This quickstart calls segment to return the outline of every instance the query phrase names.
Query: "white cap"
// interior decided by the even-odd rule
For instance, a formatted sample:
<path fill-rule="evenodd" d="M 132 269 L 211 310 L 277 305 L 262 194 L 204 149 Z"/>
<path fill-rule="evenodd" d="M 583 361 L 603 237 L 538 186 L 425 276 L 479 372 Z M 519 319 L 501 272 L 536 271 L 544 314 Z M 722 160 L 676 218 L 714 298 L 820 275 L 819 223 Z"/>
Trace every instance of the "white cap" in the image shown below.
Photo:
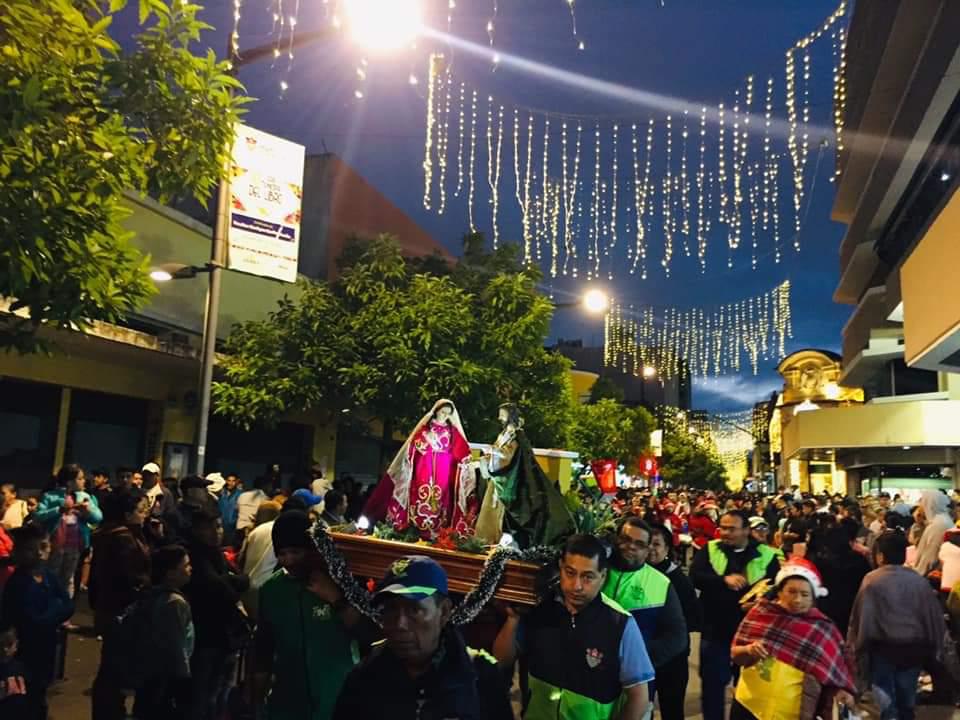
<path fill-rule="evenodd" d="M 225 480 L 220 472 L 214 472 L 207 475 L 205 479 L 209 484 L 207 488 L 210 493 L 216 494 L 225 486 Z"/>
<path fill-rule="evenodd" d="M 152 462 L 147 462 L 142 468 L 141 472 L 145 472 L 150 473 L 156 475 L 160 475 L 160 467 L 156 463 Z"/>

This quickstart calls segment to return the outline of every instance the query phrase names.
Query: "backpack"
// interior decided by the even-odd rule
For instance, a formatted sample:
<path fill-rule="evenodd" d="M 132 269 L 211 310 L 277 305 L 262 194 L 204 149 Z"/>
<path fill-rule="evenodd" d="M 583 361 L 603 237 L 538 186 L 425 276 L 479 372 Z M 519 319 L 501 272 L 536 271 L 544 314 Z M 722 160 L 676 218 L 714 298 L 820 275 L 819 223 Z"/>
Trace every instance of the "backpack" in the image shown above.
<path fill-rule="evenodd" d="M 149 656 L 154 599 L 153 595 L 148 592 L 143 594 L 120 614 L 112 618 L 104 636 L 104 647 L 109 647 L 109 652 L 103 653 L 103 661 L 108 664 L 111 676 L 115 678 L 118 685 L 125 690 L 138 690 L 144 686 L 150 674 Z"/>

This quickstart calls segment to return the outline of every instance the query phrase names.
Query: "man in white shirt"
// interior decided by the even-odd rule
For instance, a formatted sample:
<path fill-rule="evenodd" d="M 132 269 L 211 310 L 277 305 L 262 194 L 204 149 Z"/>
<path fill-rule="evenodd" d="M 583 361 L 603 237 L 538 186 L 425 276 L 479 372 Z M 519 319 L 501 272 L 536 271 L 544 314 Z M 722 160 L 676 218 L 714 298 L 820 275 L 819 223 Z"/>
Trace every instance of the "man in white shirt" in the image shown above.
<path fill-rule="evenodd" d="M 237 500 L 237 519 L 236 532 L 241 536 L 254 527 L 256 513 L 258 508 L 261 503 L 271 499 L 262 489 L 263 481 L 259 478 L 256 483 L 256 487 L 240 494 Z"/>
<path fill-rule="evenodd" d="M 4 483 L 0 488 L 0 518 L 0 524 L 7 530 L 9 530 L 21 527 L 28 513 L 27 503 L 17 497 L 16 489 L 14 483 Z"/>

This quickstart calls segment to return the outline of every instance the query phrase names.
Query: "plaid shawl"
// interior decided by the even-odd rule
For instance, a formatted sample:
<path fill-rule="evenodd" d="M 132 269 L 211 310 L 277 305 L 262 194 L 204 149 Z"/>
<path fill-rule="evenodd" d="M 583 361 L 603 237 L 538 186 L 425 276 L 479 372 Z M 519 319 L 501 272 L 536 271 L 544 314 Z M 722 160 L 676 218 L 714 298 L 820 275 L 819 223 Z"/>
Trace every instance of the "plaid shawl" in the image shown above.
<path fill-rule="evenodd" d="M 851 671 L 843 650 L 843 641 L 837 628 L 825 615 L 815 608 L 803 615 L 792 615 L 776 603 L 761 599 L 748 613 L 740 625 L 733 641 L 733 646 L 745 645 L 761 640 L 772 656 L 813 676 L 822 686 L 840 688 L 855 693 L 855 686 Z"/>

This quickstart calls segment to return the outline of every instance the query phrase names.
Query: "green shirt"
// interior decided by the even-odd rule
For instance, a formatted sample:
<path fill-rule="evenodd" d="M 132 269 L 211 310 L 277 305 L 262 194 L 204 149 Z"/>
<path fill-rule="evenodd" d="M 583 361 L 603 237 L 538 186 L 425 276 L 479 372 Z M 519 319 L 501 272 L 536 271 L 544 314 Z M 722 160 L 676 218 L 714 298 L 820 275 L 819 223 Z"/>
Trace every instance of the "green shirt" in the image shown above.
<path fill-rule="evenodd" d="M 307 590 L 305 584 L 280 569 L 261 587 L 259 598 L 260 622 L 268 624 L 274 643 L 273 684 L 267 707 L 267 719 L 272 720 L 330 720 L 335 703 L 346 676 L 359 660 L 358 648 L 334 612 L 332 607 Z"/>

